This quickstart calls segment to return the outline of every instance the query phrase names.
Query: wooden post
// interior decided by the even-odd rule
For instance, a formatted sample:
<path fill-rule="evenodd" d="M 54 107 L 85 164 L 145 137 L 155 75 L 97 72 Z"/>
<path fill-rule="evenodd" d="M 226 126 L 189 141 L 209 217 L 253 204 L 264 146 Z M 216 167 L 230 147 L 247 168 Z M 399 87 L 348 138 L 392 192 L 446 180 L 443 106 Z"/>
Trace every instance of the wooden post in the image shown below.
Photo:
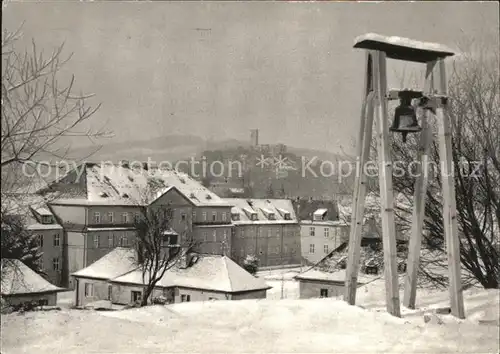
<path fill-rule="evenodd" d="M 416 301 L 416 294 L 422 237 L 425 214 L 426 195 L 428 182 L 428 173 L 429 149 L 432 138 L 432 131 L 428 120 L 429 110 L 425 110 L 421 120 L 422 131 L 420 137 L 418 154 L 417 177 L 415 182 L 414 193 L 411 236 L 410 240 L 404 291 L 404 305 L 408 308 L 414 309 Z M 431 94 L 433 89 L 433 72 L 436 62 L 433 61 L 428 63 L 426 72 L 424 94 Z"/>
<path fill-rule="evenodd" d="M 387 102 L 386 96 L 387 90 L 386 61 L 386 52 L 375 51 L 373 55 L 374 57 L 375 95 L 377 122 L 377 134 L 379 166 L 379 179 L 381 199 L 381 211 L 383 240 L 384 262 L 384 271 L 386 290 L 386 301 L 387 311 L 394 316 L 401 317 L 400 307 L 399 291 L 396 252 L 396 236 L 392 179 L 392 166 L 390 153 Z"/>
<path fill-rule="evenodd" d="M 368 51 L 366 57 L 366 68 L 363 100 L 358 139 L 357 146 L 357 161 L 352 211 L 350 232 L 348 250 L 348 258 L 346 274 L 345 289 L 344 300 L 351 305 L 355 304 L 357 285 L 357 280 L 359 268 L 361 240 L 363 224 L 364 205 L 366 193 L 366 185 L 367 181 L 364 167 L 369 157 L 373 123 L 373 58 Z"/>
<path fill-rule="evenodd" d="M 461 278 L 460 245 L 456 213 L 455 185 L 451 135 L 451 125 L 449 115 L 445 112 L 446 104 L 439 104 L 436 110 L 436 118 L 438 122 L 439 132 L 439 142 L 441 166 L 443 194 L 443 213 L 444 229 L 448 261 L 450 301 L 452 315 L 461 319 L 465 318 Z M 438 79 L 439 83 L 438 87 L 440 95 L 447 95 L 447 85 L 444 60 L 439 58 L 437 69 Z"/>

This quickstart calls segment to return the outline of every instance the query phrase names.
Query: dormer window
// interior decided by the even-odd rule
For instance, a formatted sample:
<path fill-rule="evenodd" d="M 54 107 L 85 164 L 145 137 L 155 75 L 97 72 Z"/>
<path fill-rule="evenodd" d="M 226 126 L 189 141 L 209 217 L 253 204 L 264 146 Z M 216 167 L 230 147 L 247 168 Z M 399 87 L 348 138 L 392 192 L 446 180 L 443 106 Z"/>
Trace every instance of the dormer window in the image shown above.
<path fill-rule="evenodd" d="M 46 215 L 42 216 L 42 224 L 52 224 L 52 216 L 50 215 Z"/>
<path fill-rule="evenodd" d="M 284 213 L 284 219 L 287 220 L 291 220 L 291 214 L 287 212 L 288 213 Z"/>
<path fill-rule="evenodd" d="M 251 215 L 251 219 L 252 221 L 256 221 L 258 220 L 258 216 L 257 213 L 252 213 Z"/>
<path fill-rule="evenodd" d="M 313 215 L 313 220 L 316 221 L 320 221 L 325 220 L 325 217 L 327 213 L 327 209 L 319 209 L 315 211 Z"/>
<path fill-rule="evenodd" d="M 269 213 L 268 215 L 268 219 L 271 220 L 276 220 L 275 214 L 273 213 Z"/>
<path fill-rule="evenodd" d="M 240 215 L 237 213 L 232 213 L 231 216 L 232 220 L 235 221 L 239 221 L 240 219 Z"/>

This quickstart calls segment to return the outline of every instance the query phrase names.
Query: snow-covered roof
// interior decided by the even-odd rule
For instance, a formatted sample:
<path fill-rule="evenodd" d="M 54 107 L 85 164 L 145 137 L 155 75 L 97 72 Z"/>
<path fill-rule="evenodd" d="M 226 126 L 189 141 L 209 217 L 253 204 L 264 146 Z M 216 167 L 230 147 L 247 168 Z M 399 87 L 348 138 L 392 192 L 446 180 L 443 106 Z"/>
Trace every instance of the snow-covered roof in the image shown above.
<path fill-rule="evenodd" d="M 335 272 L 327 272 L 312 268 L 312 269 L 300 274 L 295 277 L 296 279 L 311 280 L 319 280 L 335 282 L 343 283 L 346 279 L 346 270 L 342 269 Z M 358 283 L 363 284 L 367 283 L 376 279 L 381 276 L 370 275 L 360 272 L 358 276 Z"/>
<path fill-rule="evenodd" d="M 313 214 L 316 216 L 323 216 L 326 212 L 327 214 L 327 209 L 321 208 L 322 209 L 317 209 Z"/>
<path fill-rule="evenodd" d="M 35 194 L 26 194 L 19 193 L 15 194 L 2 194 L 1 200 L 2 206 L 2 212 L 6 214 L 18 216 L 26 229 L 31 231 L 44 230 L 51 230 L 62 229 L 62 226 L 56 223 L 56 220 L 47 205 L 48 200 L 42 196 Z M 43 216 L 52 216 L 53 218 L 51 224 L 42 224 L 40 218 Z"/>
<path fill-rule="evenodd" d="M 270 288 L 264 280 L 253 276 L 229 258 L 225 256 L 213 255 L 195 255 L 199 258 L 193 265 L 187 268 L 183 268 L 175 266 L 169 269 L 156 285 L 159 287 L 183 287 L 225 292 L 229 293 L 258 290 L 269 289 Z M 134 270 L 123 275 L 111 280 L 113 282 L 131 284 L 143 284 L 143 275 L 141 270 Z"/>
<path fill-rule="evenodd" d="M 50 283 L 19 260 L 9 259 L 2 259 L 2 268 L 1 291 L 1 295 L 16 295 L 38 293 L 47 293 L 51 292 L 64 291 L 65 289 L 60 288 Z"/>
<path fill-rule="evenodd" d="M 229 188 L 230 192 L 233 193 L 243 193 L 245 192 L 244 188 Z"/>
<path fill-rule="evenodd" d="M 427 42 L 419 41 L 408 38 L 393 36 L 386 36 L 374 33 L 367 33 L 356 38 L 354 46 L 355 48 L 359 48 L 373 50 L 379 50 L 385 52 L 388 58 L 419 62 L 425 63 L 436 59 L 454 55 L 454 52 L 448 47 L 438 43 Z"/>
<path fill-rule="evenodd" d="M 74 277 L 81 277 L 101 279 L 109 280 L 119 276 L 137 268 L 136 261 L 136 254 L 134 249 L 118 247 L 113 250 L 87 267 L 80 270 L 72 274 Z"/>
<path fill-rule="evenodd" d="M 110 226 L 108 227 L 86 227 L 86 231 L 90 232 L 103 231 L 125 231 L 136 230 L 136 228 L 132 226 L 130 227 L 114 226 Z"/>
<path fill-rule="evenodd" d="M 240 215 L 239 220 L 233 220 L 233 224 L 294 224 L 298 222 L 295 213 L 291 200 L 285 199 L 254 199 L 232 198 L 226 198 L 224 199 L 228 204 L 233 205 L 230 213 Z M 250 220 L 250 214 L 257 214 L 257 220 Z M 285 219 L 285 214 L 290 214 L 290 220 Z M 274 214 L 273 220 L 268 217 L 270 214 Z"/>
<path fill-rule="evenodd" d="M 132 165 L 87 163 L 84 170 L 86 183 L 85 187 L 87 198 L 73 198 L 62 196 L 55 203 L 68 204 L 80 204 L 127 205 L 148 204 L 153 202 L 172 188 L 176 189 L 196 206 L 229 206 L 227 203 L 200 183 L 184 173 L 172 169 L 152 167 L 145 168 L 140 164 Z M 77 180 L 68 182 L 76 184 Z M 67 174 L 68 178 L 73 175 Z"/>
<path fill-rule="evenodd" d="M 308 225 L 323 226 L 330 226 L 334 227 L 339 226 L 345 226 L 345 227 L 349 226 L 349 224 L 342 220 L 335 221 L 327 220 L 316 221 L 314 220 L 301 220 L 299 224 L 304 225 L 310 226 Z"/>

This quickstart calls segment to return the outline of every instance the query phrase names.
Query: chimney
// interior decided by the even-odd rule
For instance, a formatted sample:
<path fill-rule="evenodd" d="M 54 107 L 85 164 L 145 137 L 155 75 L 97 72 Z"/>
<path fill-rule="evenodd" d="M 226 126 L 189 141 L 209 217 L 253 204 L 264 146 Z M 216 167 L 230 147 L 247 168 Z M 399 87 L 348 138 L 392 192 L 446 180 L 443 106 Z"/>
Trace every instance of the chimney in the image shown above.
<path fill-rule="evenodd" d="M 194 255 L 193 252 L 185 252 L 187 253 L 183 253 L 180 258 L 180 268 L 186 269 L 187 268 L 191 265 L 191 261 L 192 261 Z M 182 250 L 181 252 L 183 252 Z"/>

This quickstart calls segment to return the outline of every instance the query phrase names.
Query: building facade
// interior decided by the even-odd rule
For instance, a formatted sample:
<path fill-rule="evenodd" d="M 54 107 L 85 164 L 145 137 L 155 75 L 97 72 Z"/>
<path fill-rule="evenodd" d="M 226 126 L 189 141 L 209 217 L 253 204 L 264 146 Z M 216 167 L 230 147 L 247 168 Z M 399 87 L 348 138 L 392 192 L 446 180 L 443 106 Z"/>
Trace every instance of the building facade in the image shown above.
<path fill-rule="evenodd" d="M 297 199 L 293 201 L 294 207 L 299 218 L 300 224 L 300 231 L 302 258 L 302 262 L 308 264 L 315 264 L 321 260 L 348 240 L 349 226 L 344 220 L 340 220 L 338 206 L 335 200 L 317 200 L 309 198 L 307 199 Z"/>
<path fill-rule="evenodd" d="M 135 225 L 144 208 L 162 208 L 171 210 L 171 227 L 178 236 L 180 241 L 193 240 L 196 244 L 199 252 L 221 254 L 230 250 L 231 222 L 230 214 L 231 206 L 192 178 L 177 171 L 166 169 L 159 169 L 149 166 L 132 166 L 125 162 L 116 165 L 87 163 L 79 167 L 39 193 L 50 199 L 49 208 L 63 228 L 63 259 L 61 263 L 63 276 L 62 282 L 70 288 L 74 288 L 74 278 L 67 276 L 91 264 L 105 255 L 117 246 L 128 247 L 133 245 L 136 233 Z"/>
<path fill-rule="evenodd" d="M 241 264 L 248 255 L 255 255 L 259 260 L 259 267 L 278 267 L 284 265 L 300 265 L 301 255 L 300 228 L 291 201 L 284 199 L 248 199 L 226 198 L 225 202 L 234 206 L 231 210 L 231 218 L 234 226 L 231 249 L 232 258 Z"/>
<path fill-rule="evenodd" d="M 315 264 L 320 261 L 330 253 L 339 247 L 348 240 L 349 234 L 349 226 L 343 222 L 339 221 L 319 220 L 302 220 L 300 223 L 302 259 L 307 263 Z"/>

